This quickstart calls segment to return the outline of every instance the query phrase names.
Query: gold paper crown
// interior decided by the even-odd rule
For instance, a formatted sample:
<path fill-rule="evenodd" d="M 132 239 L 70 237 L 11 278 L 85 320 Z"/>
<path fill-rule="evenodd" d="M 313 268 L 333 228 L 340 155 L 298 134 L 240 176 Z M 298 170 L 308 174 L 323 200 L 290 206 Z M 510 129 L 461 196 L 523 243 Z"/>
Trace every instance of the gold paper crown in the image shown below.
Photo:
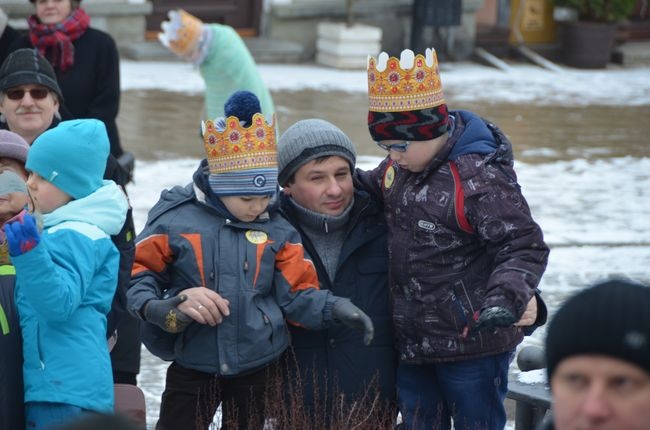
<path fill-rule="evenodd" d="M 425 50 L 426 57 L 419 53 L 415 58 L 412 50 L 402 50 L 401 59 L 389 57 L 384 51 L 376 58 L 369 56 L 367 69 L 368 79 L 369 110 L 375 112 L 400 112 L 424 109 L 439 106 L 445 103 L 440 76 L 437 57 L 434 49 Z"/>
<path fill-rule="evenodd" d="M 237 117 L 231 116 L 225 119 L 226 128 L 222 131 L 218 130 L 215 122 L 209 120 L 203 123 L 204 129 L 203 134 L 204 144 L 211 174 L 217 174 L 235 171 L 262 168 L 277 168 L 277 150 L 275 132 L 275 115 L 270 124 L 265 121 L 264 117 L 260 112 L 253 115 L 250 127 L 243 127 Z"/>
<path fill-rule="evenodd" d="M 175 53 L 181 56 L 189 56 L 196 50 L 202 31 L 203 22 L 199 19 L 183 10 L 179 8 L 180 26 L 177 30 L 176 38 L 172 40 L 169 40 L 169 48 Z"/>

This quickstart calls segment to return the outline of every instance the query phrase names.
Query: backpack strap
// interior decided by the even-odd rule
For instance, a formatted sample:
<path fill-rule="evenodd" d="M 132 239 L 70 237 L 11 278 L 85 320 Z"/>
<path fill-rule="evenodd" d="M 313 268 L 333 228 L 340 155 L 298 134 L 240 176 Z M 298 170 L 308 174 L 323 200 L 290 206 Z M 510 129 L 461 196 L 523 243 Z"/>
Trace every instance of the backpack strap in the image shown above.
<path fill-rule="evenodd" d="M 472 234 L 474 233 L 474 229 L 465 216 L 464 205 L 464 192 L 462 184 L 457 165 L 452 159 L 449 163 L 450 168 L 454 182 L 454 201 L 456 221 L 461 229 L 466 232 Z"/>

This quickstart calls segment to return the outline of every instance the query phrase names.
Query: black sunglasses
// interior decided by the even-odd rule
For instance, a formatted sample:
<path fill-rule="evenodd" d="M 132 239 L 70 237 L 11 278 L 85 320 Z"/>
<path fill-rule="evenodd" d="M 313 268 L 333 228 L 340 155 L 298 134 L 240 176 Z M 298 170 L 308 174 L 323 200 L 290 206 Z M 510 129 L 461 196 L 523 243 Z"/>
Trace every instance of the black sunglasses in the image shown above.
<path fill-rule="evenodd" d="M 29 93 L 32 99 L 36 100 L 40 100 L 46 98 L 49 93 L 49 90 L 44 88 L 33 88 L 28 90 L 20 89 L 8 89 L 5 93 L 8 98 L 12 100 L 22 100 L 26 92 L 30 92 Z"/>
<path fill-rule="evenodd" d="M 408 147 L 411 143 L 410 141 L 404 141 L 401 143 L 399 143 L 388 145 L 378 141 L 374 142 L 381 148 L 387 151 L 404 152 L 406 152 Z"/>

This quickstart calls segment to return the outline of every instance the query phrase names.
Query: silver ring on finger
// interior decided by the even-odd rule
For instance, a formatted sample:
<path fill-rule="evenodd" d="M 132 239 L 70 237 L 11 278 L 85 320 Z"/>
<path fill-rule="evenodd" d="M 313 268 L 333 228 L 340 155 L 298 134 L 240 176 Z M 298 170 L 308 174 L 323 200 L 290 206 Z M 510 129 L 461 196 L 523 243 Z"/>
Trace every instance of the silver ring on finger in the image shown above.
<path fill-rule="evenodd" d="M 201 310 L 204 306 L 202 304 L 199 304 L 198 308 L 197 306 L 197 310 Z"/>

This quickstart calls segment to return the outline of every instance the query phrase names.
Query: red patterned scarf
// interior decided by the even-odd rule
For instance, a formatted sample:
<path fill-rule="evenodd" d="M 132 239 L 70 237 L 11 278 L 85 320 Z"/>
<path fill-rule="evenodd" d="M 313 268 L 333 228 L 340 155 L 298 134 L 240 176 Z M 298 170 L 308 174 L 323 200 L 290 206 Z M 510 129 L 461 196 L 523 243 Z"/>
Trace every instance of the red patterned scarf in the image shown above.
<path fill-rule="evenodd" d="M 33 15 L 28 18 L 29 32 L 30 39 L 33 46 L 38 49 L 39 53 L 48 59 L 54 68 L 63 71 L 67 70 L 73 65 L 74 59 L 74 49 L 72 41 L 76 40 L 83 35 L 89 26 L 90 22 L 90 17 L 83 9 L 77 7 L 63 22 L 56 24 L 41 24 L 36 15 Z"/>

